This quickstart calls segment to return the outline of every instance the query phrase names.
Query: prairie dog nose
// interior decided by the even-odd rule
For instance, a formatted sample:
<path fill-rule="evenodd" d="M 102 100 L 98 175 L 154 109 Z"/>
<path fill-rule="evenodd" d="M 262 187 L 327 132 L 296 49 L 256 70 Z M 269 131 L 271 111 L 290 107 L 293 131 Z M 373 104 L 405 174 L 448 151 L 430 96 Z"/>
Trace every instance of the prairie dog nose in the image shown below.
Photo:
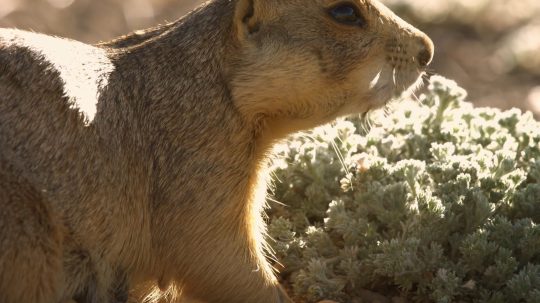
<path fill-rule="evenodd" d="M 421 32 L 417 38 L 417 39 L 420 46 L 419 51 L 416 58 L 418 63 L 421 67 L 427 67 L 431 62 L 433 58 L 434 52 L 434 45 L 432 41 L 426 34 L 422 33 Z"/>

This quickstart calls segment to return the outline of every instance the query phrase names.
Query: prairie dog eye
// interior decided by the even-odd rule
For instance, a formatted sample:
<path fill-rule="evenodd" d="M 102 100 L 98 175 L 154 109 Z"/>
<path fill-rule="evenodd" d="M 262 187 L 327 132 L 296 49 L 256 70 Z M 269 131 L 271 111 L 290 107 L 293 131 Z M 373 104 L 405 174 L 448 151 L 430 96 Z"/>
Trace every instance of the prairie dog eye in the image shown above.
<path fill-rule="evenodd" d="M 329 13 L 332 18 L 337 22 L 343 24 L 353 26 L 365 26 L 365 20 L 359 11 L 357 7 L 352 4 L 345 3 L 343 4 L 339 4 L 329 9 Z"/>

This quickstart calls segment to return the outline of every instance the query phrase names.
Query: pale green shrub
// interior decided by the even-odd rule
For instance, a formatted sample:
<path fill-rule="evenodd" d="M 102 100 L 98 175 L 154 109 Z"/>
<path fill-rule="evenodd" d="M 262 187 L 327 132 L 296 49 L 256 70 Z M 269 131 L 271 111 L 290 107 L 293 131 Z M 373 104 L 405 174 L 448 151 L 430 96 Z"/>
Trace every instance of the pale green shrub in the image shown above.
<path fill-rule="evenodd" d="M 464 100 L 466 93 L 453 82 L 440 77 L 433 77 L 428 92 L 420 97 L 420 102 L 401 104 L 366 133 L 363 119 L 340 120 L 332 125 L 294 136 L 280 147 L 272 198 L 278 202 L 271 202 L 269 232 L 277 258 L 283 266 L 282 278 L 292 286 L 294 295 L 311 303 L 325 298 L 343 302 L 360 302 L 365 289 L 390 297 L 400 297 L 409 302 L 501 302 L 540 302 L 540 158 L 540 124 L 528 113 L 523 114 L 519 110 L 501 111 L 491 108 L 475 108 Z"/>

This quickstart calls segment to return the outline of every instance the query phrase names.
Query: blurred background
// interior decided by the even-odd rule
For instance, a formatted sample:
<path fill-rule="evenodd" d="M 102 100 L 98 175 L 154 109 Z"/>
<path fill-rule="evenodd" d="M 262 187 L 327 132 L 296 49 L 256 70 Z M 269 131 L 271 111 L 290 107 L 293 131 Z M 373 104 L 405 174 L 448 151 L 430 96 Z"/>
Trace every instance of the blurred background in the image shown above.
<path fill-rule="evenodd" d="M 504 109 L 515 107 L 532 111 L 540 118 L 540 0 L 385 0 L 384 2 L 406 20 L 423 30 L 434 40 L 436 47 L 436 56 L 432 67 L 435 72 L 455 80 L 469 92 L 469 99 L 479 106 L 492 106 Z M 104 41 L 127 32 L 174 20 L 181 16 L 203 1 L 197 0 L 0 0 L 0 27 L 12 27 L 68 37 L 90 43 Z"/>

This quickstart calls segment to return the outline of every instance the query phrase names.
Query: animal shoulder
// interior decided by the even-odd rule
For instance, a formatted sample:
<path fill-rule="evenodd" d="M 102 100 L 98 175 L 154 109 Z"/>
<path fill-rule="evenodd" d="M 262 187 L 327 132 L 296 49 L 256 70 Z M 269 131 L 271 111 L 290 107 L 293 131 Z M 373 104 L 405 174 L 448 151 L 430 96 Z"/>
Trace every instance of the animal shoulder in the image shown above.
<path fill-rule="evenodd" d="M 95 115 L 97 102 L 101 91 L 107 84 L 108 77 L 114 68 L 104 49 L 72 40 L 24 31 L 9 29 L 0 29 L 0 81 L 4 91 L 12 91 L 15 96 L 24 95 L 21 90 L 26 90 L 31 92 L 33 96 L 38 96 L 44 93 L 59 95 L 66 97 L 71 108 L 75 108 L 83 114 L 86 121 L 91 122 Z M 58 100 L 64 98 L 52 98 Z"/>

